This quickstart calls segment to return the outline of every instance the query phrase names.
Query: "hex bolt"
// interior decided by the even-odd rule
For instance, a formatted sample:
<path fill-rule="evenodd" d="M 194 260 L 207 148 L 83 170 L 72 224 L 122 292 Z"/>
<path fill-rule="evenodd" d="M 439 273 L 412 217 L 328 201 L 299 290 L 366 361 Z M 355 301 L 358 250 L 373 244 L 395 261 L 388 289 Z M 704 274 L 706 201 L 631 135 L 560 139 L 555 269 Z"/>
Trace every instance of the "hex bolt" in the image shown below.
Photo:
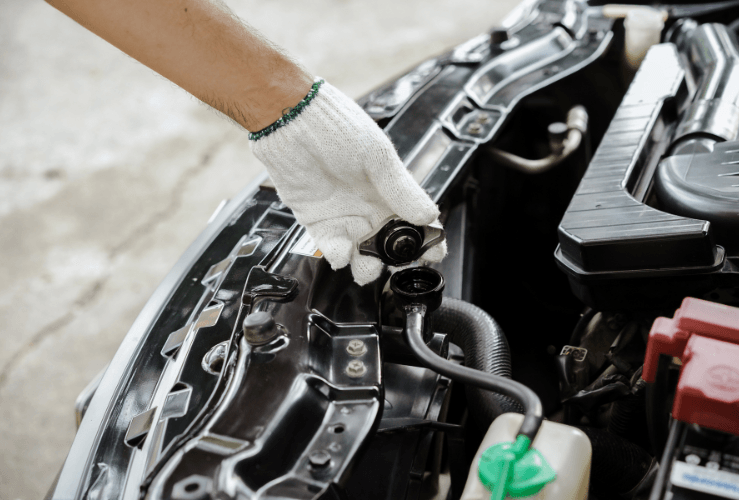
<path fill-rule="evenodd" d="M 476 135 L 480 134 L 482 131 L 482 126 L 478 123 L 472 122 L 474 123 L 470 123 L 467 127 L 467 132 L 471 134 Z"/>
<path fill-rule="evenodd" d="M 314 469 L 323 469 L 329 466 L 331 461 L 331 455 L 327 451 L 323 450 L 319 450 L 311 453 L 309 457 L 309 462 L 310 466 Z"/>
<path fill-rule="evenodd" d="M 480 124 L 486 124 L 490 122 L 491 120 L 490 116 L 486 114 L 479 114 L 476 119 L 476 122 Z"/>
<path fill-rule="evenodd" d="M 355 357 L 359 357 L 363 355 L 367 352 L 367 348 L 365 344 L 362 340 L 356 339 L 352 339 L 348 344 L 346 350 L 350 355 Z"/>
<path fill-rule="evenodd" d="M 348 363 L 346 370 L 346 374 L 350 377 L 355 378 L 360 378 L 366 373 L 367 369 L 365 365 L 362 361 L 358 360 L 353 360 Z"/>

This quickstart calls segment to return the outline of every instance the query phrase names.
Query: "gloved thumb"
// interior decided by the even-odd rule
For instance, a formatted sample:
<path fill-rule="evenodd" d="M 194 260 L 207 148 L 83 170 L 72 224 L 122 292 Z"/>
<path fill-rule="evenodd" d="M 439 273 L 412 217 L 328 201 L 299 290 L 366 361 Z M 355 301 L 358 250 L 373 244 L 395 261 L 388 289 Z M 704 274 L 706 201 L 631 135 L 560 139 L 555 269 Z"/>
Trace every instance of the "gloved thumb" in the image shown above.
<path fill-rule="evenodd" d="M 375 280 L 381 275 L 383 268 L 382 262 L 378 259 L 374 257 L 359 254 L 356 250 L 351 260 L 351 266 L 352 272 L 355 282 L 362 286 Z"/>

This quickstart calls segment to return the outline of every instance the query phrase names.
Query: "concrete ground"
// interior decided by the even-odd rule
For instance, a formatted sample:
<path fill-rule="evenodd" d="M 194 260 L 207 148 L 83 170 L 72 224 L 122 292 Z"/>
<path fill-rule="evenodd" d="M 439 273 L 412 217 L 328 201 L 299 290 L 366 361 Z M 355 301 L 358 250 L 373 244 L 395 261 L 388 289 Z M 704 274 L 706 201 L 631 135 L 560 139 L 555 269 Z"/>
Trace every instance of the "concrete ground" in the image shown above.
<path fill-rule="evenodd" d="M 39 0 L 1 0 L 0 5 L 0 500 L 41 499 L 62 463 L 75 434 L 73 403 L 80 390 L 105 366 L 151 292 L 204 225 L 220 201 L 232 196 L 262 169 L 249 150 L 244 131 Z M 518 0 L 377 0 L 362 2 L 355 0 L 226 0 L 237 13 L 304 62 L 306 66 L 355 98 L 418 62 L 497 24 Z"/>

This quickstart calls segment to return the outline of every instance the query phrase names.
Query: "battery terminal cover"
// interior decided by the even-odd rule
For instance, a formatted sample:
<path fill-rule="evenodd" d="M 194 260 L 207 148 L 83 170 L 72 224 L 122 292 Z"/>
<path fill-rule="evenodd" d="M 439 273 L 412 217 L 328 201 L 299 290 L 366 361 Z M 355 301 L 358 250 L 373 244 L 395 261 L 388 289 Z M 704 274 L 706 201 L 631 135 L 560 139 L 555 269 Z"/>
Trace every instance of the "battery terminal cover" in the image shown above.
<path fill-rule="evenodd" d="M 705 427 L 739 436 L 739 335 L 739 309 L 694 298 L 686 298 L 672 319 L 666 318 L 657 318 L 650 332 L 642 378 L 649 383 L 654 382 L 660 355 L 672 356 L 680 359 L 683 363 L 674 401 L 672 415 L 676 420 Z"/>

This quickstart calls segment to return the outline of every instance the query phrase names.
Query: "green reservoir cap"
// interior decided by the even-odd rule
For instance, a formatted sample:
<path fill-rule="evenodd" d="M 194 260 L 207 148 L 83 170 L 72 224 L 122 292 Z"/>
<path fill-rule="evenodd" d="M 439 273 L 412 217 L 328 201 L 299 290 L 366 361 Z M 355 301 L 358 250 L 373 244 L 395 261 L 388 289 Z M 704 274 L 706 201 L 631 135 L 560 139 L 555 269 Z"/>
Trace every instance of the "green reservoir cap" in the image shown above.
<path fill-rule="evenodd" d="M 483 452 L 480 460 L 478 472 L 479 477 L 484 486 L 492 492 L 491 500 L 503 500 L 507 494 L 514 498 L 525 497 L 535 495 L 547 484 L 556 478 L 556 473 L 537 449 L 529 448 L 530 442 L 528 437 L 519 434 L 515 442 L 505 442 L 490 447 Z"/>

